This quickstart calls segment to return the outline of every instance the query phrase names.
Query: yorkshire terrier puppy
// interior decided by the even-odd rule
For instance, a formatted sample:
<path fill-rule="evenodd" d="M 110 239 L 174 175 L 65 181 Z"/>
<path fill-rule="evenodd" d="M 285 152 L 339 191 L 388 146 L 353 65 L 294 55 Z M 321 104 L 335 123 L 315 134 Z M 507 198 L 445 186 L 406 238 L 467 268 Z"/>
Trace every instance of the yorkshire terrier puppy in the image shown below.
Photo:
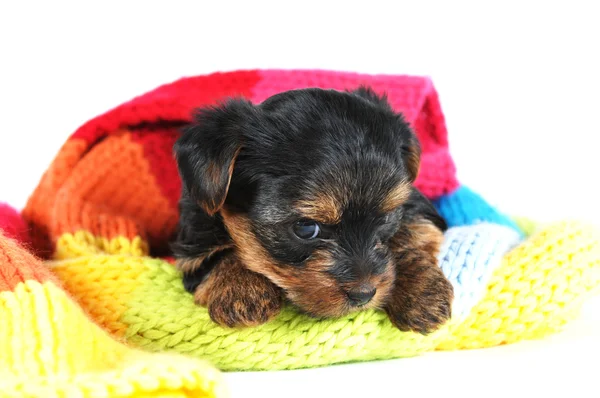
<path fill-rule="evenodd" d="M 319 89 L 292 90 L 275 95 L 256 106 L 243 99 L 234 99 L 220 105 L 198 109 L 193 123 L 184 128 L 174 148 L 183 187 L 178 234 L 172 246 L 186 289 L 193 294 L 197 304 L 207 307 L 212 320 L 225 327 L 261 325 L 279 313 L 286 299 L 304 313 L 321 318 L 338 317 L 357 310 L 379 308 L 386 311 L 392 323 L 402 331 L 432 332 L 450 318 L 454 290 L 438 266 L 437 257 L 446 224 L 433 206 L 413 185 L 419 171 L 420 147 L 415 135 L 401 115 L 393 111 L 386 99 L 365 86 L 349 92 Z"/>

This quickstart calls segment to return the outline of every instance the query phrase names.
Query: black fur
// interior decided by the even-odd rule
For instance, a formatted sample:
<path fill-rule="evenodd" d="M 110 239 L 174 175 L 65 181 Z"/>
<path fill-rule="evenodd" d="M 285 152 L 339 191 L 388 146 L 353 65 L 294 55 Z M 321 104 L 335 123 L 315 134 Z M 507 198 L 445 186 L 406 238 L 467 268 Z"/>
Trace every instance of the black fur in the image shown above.
<path fill-rule="evenodd" d="M 361 274 L 382 272 L 389 259 L 389 252 L 373 248 L 377 242 L 386 242 L 406 223 L 418 216 L 428 219 L 443 231 L 447 225 L 429 201 L 414 188 L 408 202 L 388 214 L 381 212 L 380 204 L 390 190 L 403 181 L 413 182 L 416 177 L 414 161 L 421 153 L 416 137 L 401 115 L 394 112 L 385 98 L 363 86 L 352 92 L 316 89 L 295 90 L 278 94 L 256 106 L 243 99 L 233 99 L 223 104 L 198 111 L 194 123 L 184 130 L 175 147 L 179 170 L 184 182 L 178 236 L 172 247 L 176 258 L 195 257 L 232 242 L 217 211 L 222 204 L 235 211 L 245 213 L 252 222 L 253 231 L 269 254 L 279 262 L 300 267 L 316 248 L 330 250 L 336 262 L 328 272 L 340 283 L 349 282 Z M 330 234 L 330 238 L 301 241 L 290 234 L 290 226 L 300 218 L 292 204 L 324 190 L 329 190 L 346 199 L 341 222 L 336 225 L 322 225 Z M 208 271 L 204 268 L 184 276 L 186 287 L 192 291 Z M 218 178 L 207 178 L 208 168 L 214 174 L 218 170 Z M 228 170 L 233 164 L 233 171 L 230 184 Z"/>

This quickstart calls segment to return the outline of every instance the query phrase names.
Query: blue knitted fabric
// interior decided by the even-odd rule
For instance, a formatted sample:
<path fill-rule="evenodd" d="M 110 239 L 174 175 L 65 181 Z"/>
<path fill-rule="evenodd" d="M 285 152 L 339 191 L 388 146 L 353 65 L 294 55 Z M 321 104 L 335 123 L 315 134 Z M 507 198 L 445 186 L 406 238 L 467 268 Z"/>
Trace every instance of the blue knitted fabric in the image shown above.
<path fill-rule="evenodd" d="M 455 191 L 432 201 L 433 204 L 448 224 L 449 227 L 469 225 L 472 225 L 484 222 L 507 226 L 516 231 L 523 237 L 523 234 L 519 227 L 507 216 L 501 213 L 484 200 L 481 196 L 465 186 L 461 186 Z"/>
<path fill-rule="evenodd" d="M 489 281 L 494 271 L 501 265 L 502 257 L 522 241 L 518 232 L 509 227 L 487 223 L 480 223 L 475 225 L 449 228 L 445 234 L 445 238 L 438 257 L 442 270 L 453 286 L 455 297 L 453 305 L 453 318 L 467 316 L 475 304 L 480 301 L 485 292 Z"/>

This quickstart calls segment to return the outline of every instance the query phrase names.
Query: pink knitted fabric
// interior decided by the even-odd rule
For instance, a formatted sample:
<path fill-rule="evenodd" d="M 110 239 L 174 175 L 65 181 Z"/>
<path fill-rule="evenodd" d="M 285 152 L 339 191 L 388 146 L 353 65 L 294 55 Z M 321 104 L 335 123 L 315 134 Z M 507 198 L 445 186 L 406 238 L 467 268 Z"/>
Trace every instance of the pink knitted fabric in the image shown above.
<path fill-rule="evenodd" d="M 453 191 L 458 187 L 455 166 L 449 152 L 446 125 L 437 93 L 431 80 L 427 77 L 395 75 L 372 75 L 315 70 L 259 70 L 261 78 L 252 90 L 253 94 L 251 100 L 257 103 L 261 102 L 270 96 L 283 91 L 307 87 L 316 87 L 343 90 L 351 89 L 360 84 L 370 85 L 377 93 L 386 93 L 389 101 L 394 109 L 401 112 L 417 131 L 423 151 L 420 174 L 415 184 L 428 197 L 435 198 Z"/>

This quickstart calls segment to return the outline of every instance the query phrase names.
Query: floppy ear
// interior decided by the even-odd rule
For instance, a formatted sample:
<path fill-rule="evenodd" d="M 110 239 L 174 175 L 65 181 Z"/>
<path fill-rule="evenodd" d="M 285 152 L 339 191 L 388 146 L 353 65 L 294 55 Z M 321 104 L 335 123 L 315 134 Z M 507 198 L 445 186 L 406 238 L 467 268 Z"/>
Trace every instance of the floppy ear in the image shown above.
<path fill-rule="evenodd" d="M 235 162 L 243 144 L 243 129 L 253 111 L 253 105 L 244 100 L 231 100 L 221 105 L 203 108 L 196 110 L 193 122 L 182 130 L 182 134 L 173 147 L 179 171 L 185 189 L 191 196 L 209 215 L 213 215 L 221 209 L 226 198 L 234 168 Z"/>
<path fill-rule="evenodd" d="M 443 232 L 445 232 L 448 228 L 447 222 L 437 210 L 430 200 L 419 191 L 413 187 L 409 198 L 404 204 L 405 218 L 411 221 L 422 219 L 426 220 L 430 222 Z"/>
<path fill-rule="evenodd" d="M 404 128 L 408 130 L 403 136 L 403 142 L 401 149 L 403 159 L 411 180 L 411 183 L 415 181 L 418 175 L 420 167 L 421 149 L 419 142 L 414 132 L 408 126 Z"/>

